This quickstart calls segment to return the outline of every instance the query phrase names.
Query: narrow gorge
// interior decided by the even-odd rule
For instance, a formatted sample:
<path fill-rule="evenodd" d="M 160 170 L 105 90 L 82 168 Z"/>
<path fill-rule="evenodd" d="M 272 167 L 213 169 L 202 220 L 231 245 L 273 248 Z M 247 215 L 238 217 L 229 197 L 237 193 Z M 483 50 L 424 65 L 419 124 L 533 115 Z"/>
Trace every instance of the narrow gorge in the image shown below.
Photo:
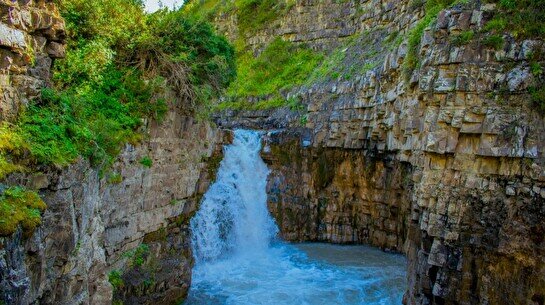
<path fill-rule="evenodd" d="M 189 0 L 175 8 L 146 13 L 144 0 L 0 0 L 0 304 L 268 304 L 545 305 L 545 2 L 535 0 Z"/>

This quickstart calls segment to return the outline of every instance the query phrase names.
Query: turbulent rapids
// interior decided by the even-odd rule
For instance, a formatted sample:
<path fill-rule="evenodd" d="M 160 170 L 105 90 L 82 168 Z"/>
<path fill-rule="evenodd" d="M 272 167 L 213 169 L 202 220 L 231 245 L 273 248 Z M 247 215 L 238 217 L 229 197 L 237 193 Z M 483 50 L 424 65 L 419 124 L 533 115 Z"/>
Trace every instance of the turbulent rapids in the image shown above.
<path fill-rule="evenodd" d="M 192 220 L 191 227 L 193 233 L 192 246 L 196 261 L 193 273 L 193 284 L 186 305 L 206 304 L 294 304 L 329 304 L 400 304 L 405 284 L 405 261 L 402 256 L 387 254 L 375 249 L 359 246 L 339 246 L 320 244 L 288 244 L 276 238 L 277 228 L 266 207 L 266 186 L 269 170 L 260 157 L 261 137 L 260 132 L 241 130 L 236 130 L 233 145 L 225 148 L 225 156 L 220 166 L 216 181 L 205 195 L 198 212 Z"/>

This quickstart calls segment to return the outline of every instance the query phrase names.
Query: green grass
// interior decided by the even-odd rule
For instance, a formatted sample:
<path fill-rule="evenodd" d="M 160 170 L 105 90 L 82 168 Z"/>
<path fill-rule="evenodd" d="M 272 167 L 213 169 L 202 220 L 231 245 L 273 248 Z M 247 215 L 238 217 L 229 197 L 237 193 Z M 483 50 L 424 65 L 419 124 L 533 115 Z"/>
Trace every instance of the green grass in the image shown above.
<path fill-rule="evenodd" d="M 541 37 L 545 36 L 545 3 L 541 0 L 488 0 L 488 2 L 496 3 L 499 8 L 491 20 L 484 26 L 484 31 L 499 34 L 503 32 L 507 32 L 517 39 L 523 39 Z"/>
<path fill-rule="evenodd" d="M 109 184 L 120 184 L 123 180 L 123 178 L 121 174 L 117 173 L 113 172 L 115 173 L 110 173 L 107 180 Z"/>
<path fill-rule="evenodd" d="M 113 287 L 115 289 L 119 289 L 123 287 L 124 285 L 124 281 L 123 281 L 121 272 L 117 270 L 112 270 L 108 275 L 108 280 Z"/>
<path fill-rule="evenodd" d="M 469 31 L 464 31 L 459 34 L 452 37 L 451 38 L 452 43 L 455 45 L 460 46 L 465 45 L 472 41 L 475 35 L 475 32 L 472 30 L 467 30 Z"/>
<path fill-rule="evenodd" d="M 152 159 L 148 156 L 146 156 L 141 159 L 140 159 L 139 163 L 145 167 L 149 168 L 151 167 L 153 163 Z"/>
<path fill-rule="evenodd" d="M 409 33 L 408 38 L 408 52 L 403 64 L 403 72 L 407 80 L 409 79 L 412 73 L 420 64 L 419 54 L 418 54 L 420 42 L 422 38 L 425 29 L 431 25 L 436 19 L 440 11 L 456 3 L 464 3 L 467 1 L 455 0 L 429 0 L 424 3 L 418 0 L 412 0 L 411 6 L 416 7 L 424 5 L 425 15 Z"/>
<path fill-rule="evenodd" d="M 234 14 L 236 17 L 238 29 L 243 36 L 248 36 L 258 31 L 273 22 L 286 13 L 294 6 L 296 0 L 236 0 L 232 1 L 228 0 L 194 0 L 186 2 L 183 8 L 186 14 L 212 21 L 215 17 L 227 14 Z"/>
<path fill-rule="evenodd" d="M 141 267 L 144 263 L 146 259 L 149 254 L 150 250 L 149 246 L 146 244 L 142 243 L 136 248 L 123 254 L 123 256 L 129 259 L 130 259 L 129 264 L 132 267 Z"/>
<path fill-rule="evenodd" d="M 41 224 L 41 213 L 46 209 L 46 205 L 44 202 L 36 192 L 27 190 L 21 187 L 11 187 L 1 190 L 0 199 L 0 236 L 8 236 L 14 233 L 20 225 L 23 229 L 23 233 L 27 236 L 31 234 L 37 226 Z"/>
<path fill-rule="evenodd" d="M 497 34 L 493 34 L 486 37 L 482 40 L 483 45 L 494 49 L 499 50 L 503 47 L 504 43 L 504 39 L 501 35 Z"/>
<path fill-rule="evenodd" d="M 323 58 L 322 54 L 309 49 L 303 46 L 298 46 L 278 38 L 270 43 L 259 56 L 255 57 L 250 52 L 241 54 L 237 60 L 237 71 L 238 77 L 227 90 L 227 95 L 229 99 L 234 100 L 250 96 L 265 97 L 276 94 L 281 90 L 285 90 L 304 83 L 308 76 L 319 64 Z"/>

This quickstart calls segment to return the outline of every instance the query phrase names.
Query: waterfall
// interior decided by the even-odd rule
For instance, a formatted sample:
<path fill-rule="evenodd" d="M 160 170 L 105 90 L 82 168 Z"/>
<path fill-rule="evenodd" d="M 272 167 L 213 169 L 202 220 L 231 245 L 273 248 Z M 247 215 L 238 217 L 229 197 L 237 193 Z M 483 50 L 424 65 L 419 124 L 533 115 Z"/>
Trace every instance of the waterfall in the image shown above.
<path fill-rule="evenodd" d="M 191 222 L 193 251 L 197 262 L 217 259 L 222 256 L 233 255 L 239 255 L 243 256 L 263 254 L 276 234 L 278 230 L 267 209 L 266 202 L 267 198 L 266 189 L 267 177 L 270 172 L 260 156 L 261 144 L 261 134 L 255 131 L 237 130 L 234 134 L 234 142 L 225 148 L 223 160 L 220 165 L 216 181 L 210 188 L 203 198 L 199 210 Z"/>
<path fill-rule="evenodd" d="M 232 144 L 224 148 L 224 158 L 220 165 L 216 181 L 209 189 L 202 200 L 198 211 L 191 221 L 193 251 L 196 261 L 193 271 L 191 290 L 184 305 L 302 305 L 328 305 L 332 304 L 353 305 L 383 305 L 400 304 L 405 285 L 404 258 L 361 246 L 341 246 L 318 244 L 288 244 L 275 237 L 279 231 L 267 209 L 266 183 L 269 171 L 260 156 L 261 144 L 261 133 L 254 131 L 236 130 Z"/>

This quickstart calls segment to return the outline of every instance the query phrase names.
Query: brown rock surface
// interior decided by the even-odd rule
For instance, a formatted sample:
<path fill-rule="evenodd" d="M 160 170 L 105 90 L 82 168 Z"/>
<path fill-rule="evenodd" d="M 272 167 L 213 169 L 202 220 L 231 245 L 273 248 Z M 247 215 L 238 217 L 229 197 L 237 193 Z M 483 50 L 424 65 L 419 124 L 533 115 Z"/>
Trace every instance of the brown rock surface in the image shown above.
<path fill-rule="evenodd" d="M 284 16 L 249 40 L 255 50 L 277 35 L 291 41 L 307 43 L 317 49 L 330 50 L 342 42 L 344 33 L 369 33 L 383 38 L 372 40 L 375 50 L 380 50 L 380 65 L 348 80 L 331 80 L 292 90 L 289 95 L 298 97 L 307 108 L 305 126 L 300 125 L 300 114 L 288 110 L 226 112 L 216 120 L 222 127 L 283 128 L 279 133 L 271 135 L 268 149 L 263 155 L 272 170 L 269 181 L 269 205 L 285 238 L 295 240 L 317 240 L 337 242 L 361 242 L 405 252 L 409 260 L 409 285 L 405 300 L 407 304 L 545 304 L 545 245 L 543 237 L 545 227 L 545 166 L 544 146 L 545 125 L 542 115 L 530 104 L 525 89 L 534 82 L 528 73 L 528 53 L 544 51 L 543 39 L 521 41 L 507 35 L 503 49 L 496 50 L 483 46 L 477 38 L 464 45 L 452 44 L 453 37 L 462 31 L 472 30 L 478 34 L 495 6 L 470 1 L 468 6 L 455 6 L 440 13 L 437 22 L 425 31 L 419 47 L 420 66 L 406 79 L 403 74 L 403 62 L 407 54 L 406 40 L 398 46 L 385 48 L 386 38 L 393 33 L 404 38 L 424 13 L 409 6 L 409 1 L 301 1 Z M 344 23 L 327 22 L 342 8 Z M 313 15 L 314 24 L 297 21 Z M 326 31 L 332 25 L 336 31 Z"/>

